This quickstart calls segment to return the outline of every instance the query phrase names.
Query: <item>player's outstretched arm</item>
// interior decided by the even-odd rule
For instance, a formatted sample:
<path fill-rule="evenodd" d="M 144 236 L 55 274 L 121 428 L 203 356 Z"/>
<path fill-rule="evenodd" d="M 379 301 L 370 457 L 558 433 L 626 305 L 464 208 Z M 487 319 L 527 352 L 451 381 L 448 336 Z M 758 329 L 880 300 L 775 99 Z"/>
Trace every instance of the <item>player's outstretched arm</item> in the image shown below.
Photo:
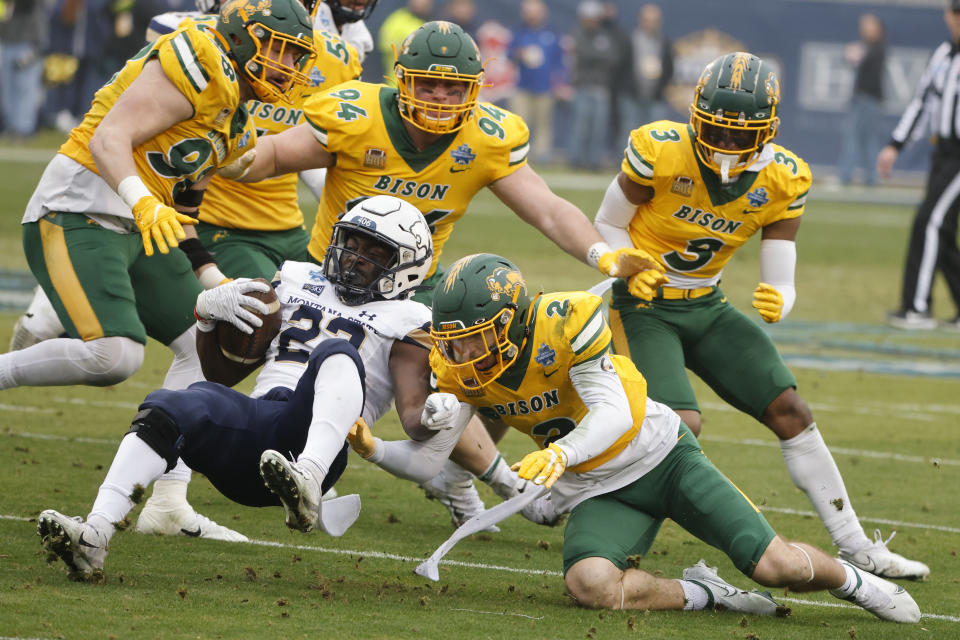
<path fill-rule="evenodd" d="M 489 187 L 494 194 L 523 220 L 539 230 L 566 252 L 586 264 L 589 247 L 603 240 L 584 213 L 575 205 L 553 193 L 541 176 L 528 166 L 524 166 L 512 173 L 491 183 Z"/>
<path fill-rule="evenodd" d="M 394 386 L 395 405 L 403 428 L 408 437 L 416 441 L 423 441 L 431 438 L 436 432 L 421 424 L 421 416 L 425 402 L 430 392 L 429 388 L 430 370 L 428 357 L 429 352 L 425 347 L 404 342 L 398 340 L 394 342 L 389 359 L 389 367 Z"/>
<path fill-rule="evenodd" d="M 225 177 L 242 182 L 255 182 L 277 175 L 333 166 L 335 158 L 317 141 L 310 124 L 301 124 L 279 134 L 259 137 L 255 149 L 253 161 L 244 167 L 228 165 L 219 172 Z"/>

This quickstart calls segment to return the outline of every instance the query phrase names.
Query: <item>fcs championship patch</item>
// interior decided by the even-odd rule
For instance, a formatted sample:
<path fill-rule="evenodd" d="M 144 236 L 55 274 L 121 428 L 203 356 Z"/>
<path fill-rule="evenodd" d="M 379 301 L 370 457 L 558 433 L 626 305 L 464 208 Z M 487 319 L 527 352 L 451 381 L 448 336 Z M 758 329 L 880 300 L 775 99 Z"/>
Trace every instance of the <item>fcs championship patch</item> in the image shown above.
<path fill-rule="evenodd" d="M 386 152 L 384 149 L 371 147 L 366 149 L 364 154 L 363 165 L 364 167 L 383 170 L 386 165 Z"/>
<path fill-rule="evenodd" d="M 671 192 L 683 196 L 687 197 L 691 195 L 693 190 L 694 182 L 693 177 L 683 176 L 676 176 L 671 187 Z"/>

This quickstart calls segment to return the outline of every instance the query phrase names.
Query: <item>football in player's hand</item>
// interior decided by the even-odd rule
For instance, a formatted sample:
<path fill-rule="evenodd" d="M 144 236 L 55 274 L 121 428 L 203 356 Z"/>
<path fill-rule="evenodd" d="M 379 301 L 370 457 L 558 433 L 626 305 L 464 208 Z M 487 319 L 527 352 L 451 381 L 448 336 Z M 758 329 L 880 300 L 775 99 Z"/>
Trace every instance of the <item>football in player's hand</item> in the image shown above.
<path fill-rule="evenodd" d="M 244 333 L 228 322 L 222 321 L 218 322 L 215 330 L 218 344 L 223 355 L 230 360 L 242 364 L 251 364 L 257 362 L 263 358 L 270 344 L 279 331 L 282 318 L 280 302 L 272 286 L 267 292 L 254 291 L 244 294 L 259 299 L 268 306 L 268 314 L 262 314 L 250 307 L 246 307 L 249 311 L 260 318 L 264 322 L 259 328 L 255 328 L 252 334 Z M 257 278 L 258 280 L 269 284 L 264 278 Z"/>

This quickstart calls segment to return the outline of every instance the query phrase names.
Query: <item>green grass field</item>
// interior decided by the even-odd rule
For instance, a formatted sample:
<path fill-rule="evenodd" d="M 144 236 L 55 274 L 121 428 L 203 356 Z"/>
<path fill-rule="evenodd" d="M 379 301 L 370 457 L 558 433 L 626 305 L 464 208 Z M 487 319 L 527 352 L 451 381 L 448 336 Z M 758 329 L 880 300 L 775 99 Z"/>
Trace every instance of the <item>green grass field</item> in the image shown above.
<path fill-rule="evenodd" d="M 461 542 L 448 556 L 437 584 L 414 575 L 413 568 L 452 533 L 446 510 L 408 482 L 399 481 L 354 456 L 337 490 L 362 494 L 363 513 L 343 538 L 289 533 L 280 508 L 252 509 L 232 505 L 196 475 L 189 494 L 197 510 L 250 536 L 250 545 L 186 538 L 158 538 L 120 531 L 112 541 L 104 585 L 69 583 L 61 561 L 48 565 L 35 532 L 35 516 L 46 507 L 84 516 L 140 399 L 159 384 L 171 358 L 164 348 L 151 342 L 142 371 L 118 386 L 106 388 L 20 388 L 0 395 L 0 537 L 0 638 L 594 638 L 960 638 L 960 518 L 958 514 L 960 348 L 956 333 L 901 333 L 882 326 L 883 311 L 896 306 L 910 206 L 809 203 L 799 241 L 798 305 L 789 319 L 772 333 L 798 375 L 801 394 L 807 399 L 846 479 L 848 490 L 867 531 L 899 532 L 890 547 L 932 566 L 928 582 L 905 584 L 925 615 L 918 626 L 888 624 L 826 595 L 775 594 L 793 609 L 787 619 L 762 619 L 715 613 L 596 612 L 578 609 L 565 595 L 560 570 L 562 530 L 535 526 L 516 516 L 502 523 L 500 533 L 478 535 Z M 762 508 L 778 532 L 830 549 L 830 541 L 803 494 L 791 485 L 773 434 L 729 408 L 698 381 L 704 416 L 703 446 L 712 460 Z M 532 286 L 552 290 L 588 287 L 600 278 L 520 222 L 485 191 L 458 226 L 444 254 L 445 262 L 476 251 L 497 251 L 518 263 Z M 44 164 L 15 161 L 8 149 L 0 168 L 0 268 L 26 269 L 20 245 L 19 218 Z M 750 584 L 725 557 L 668 522 L 641 567 L 670 578 L 701 558 L 720 568 L 720 575 L 743 587 Z M 743 310 L 760 275 L 755 239 L 736 257 L 724 277 L 724 291 Z M 592 215 L 610 176 L 597 176 L 593 189 L 557 190 Z M 510 433 L 501 445 L 508 462 L 518 460 L 531 446 L 519 435 Z M 392 415 L 374 427 L 384 437 L 401 437 Z M 0 345 L 6 345 L 15 314 L 0 314 Z M 945 288 L 935 292 L 943 318 L 951 311 Z M 482 484 L 481 493 L 490 505 L 497 500 Z"/>

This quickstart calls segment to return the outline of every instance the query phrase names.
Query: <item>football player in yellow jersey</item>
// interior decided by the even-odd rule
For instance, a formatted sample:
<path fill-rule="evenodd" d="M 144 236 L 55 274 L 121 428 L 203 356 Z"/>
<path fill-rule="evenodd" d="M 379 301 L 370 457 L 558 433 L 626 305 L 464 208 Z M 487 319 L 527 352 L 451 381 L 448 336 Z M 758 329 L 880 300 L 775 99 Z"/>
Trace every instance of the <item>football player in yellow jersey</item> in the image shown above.
<path fill-rule="evenodd" d="M 550 489 L 556 509 L 570 513 L 564 532 L 563 567 L 567 590 L 582 607 L 617 609 L 725 609 L 761 615 L 776 615 L 784 610 L 766 593 L 744 591 L 728 584 L 702 562 L 684 571 L 682 581 L 659 578 L 628 565 L 628 555 L 646 555 L 664 518 L 669 518 L 703 541 L 725 552 L 743 573 L 762 585 L 800 591 L 830 590 L 833 595 L 854 602 L 882 619 L 917 623 L 921 612 L 908 593 L 896 585 L 832 558 L 809 544 L 788 541 L 777 535 L 753 503 L 705 457 L 693 433 L 670 408 L 646 396 L 646 380 L 627 357 L 609 354 L 612 340 L 598 296 L 584 292 L 543 293 L 530 300 L 522 273 L 508 260 L 492 254 L 476 254 L 453 263 L 434 293 L 431 334 L 435 342 L 430 359 L 437 391 L 425 404 L 458 415 L 448 424 L 454 438 L 474 412 L 493 425 L 512 427 L 531 437 L 537 449 L 513 466 L 521 478 Z M 395 472 L 403 469 L 413 480 L 430 473 L 446 452 L 428 446 L 410 446 L 409 441 L 389 443 L 373 438 L 365 424 L 357 423 L 353 437 L 354 448 Z"/>
<path fill-rule="evenodd" d="M 863 569 L 887 577 L 923 579 L 930 571 L 926 565 L 890 552 L 879 536 L 871 543 L 861 527 L 835 463 L 820 434 L 809 408 L 796 391 L 796 381 L 768 336 L 755 323 L 728 303 L 719 287 L 723 266 L 751 235 L 761 232 L 761 283 L 755 288 L 753 306 L 766 323 L 780 322 L 795 303 L 795 240 L 812 178 L 807 164 L 787 149 L 772 142 L 779 125 L 780 85 L 774 70 L 758 57 L 740 52 L 720 56 L 705 68 L 694 92 L 690 124 L 658 120 L 632 131 L 621 170 L 606 192 L 594 223 L 611 247 L 641 247 L 664 263 L 669 281 L 651 300 L 636 299 L 620 283 L 614 283 L 610 317 L 617 352 L 631 357 L 650 382 L 650 396 L 676 410 L 697 435 L 701 425 L 699 409 L 685 369 L 693 371 L 730 404 L 762 422 L 777 435 L 791 479 L 809 496 L 843 558 Z"/>
<path fill-rule="evenodd" d="M 196 352 L 193 308 L 201 286 L 192 267 L 190 252 L 169 251 L 187 238 L 181 224 L 191 225 L 205 186 L 217 167 L 232 161 L 255 143 L 255 131 L 242 103 L 249 98 L 283 102 L 306 81 L 312 59 L 312 30 L 305 9 L 295 0 L 234 1 L 224 5 L 216 30 L 181 29 L 140 50 L 96 95 L 91 109 L 47 167 L 28 205 L 23 220 L 23 242 L 29 265 L 54 307 L 68 335 L 0 356 L 0 387 L 82 384 L 101 386 L 119 383 L 141 367 L 147 335 L 169 346 L 175 355 L 163 386 L 181 389 L 202 377 Z M 152 532 L 241 540 L 243 536 L 196 514 L 184 498 L 190 470 L 181 464 L 166 477 L 162 498 L 154 506 Z"/>

